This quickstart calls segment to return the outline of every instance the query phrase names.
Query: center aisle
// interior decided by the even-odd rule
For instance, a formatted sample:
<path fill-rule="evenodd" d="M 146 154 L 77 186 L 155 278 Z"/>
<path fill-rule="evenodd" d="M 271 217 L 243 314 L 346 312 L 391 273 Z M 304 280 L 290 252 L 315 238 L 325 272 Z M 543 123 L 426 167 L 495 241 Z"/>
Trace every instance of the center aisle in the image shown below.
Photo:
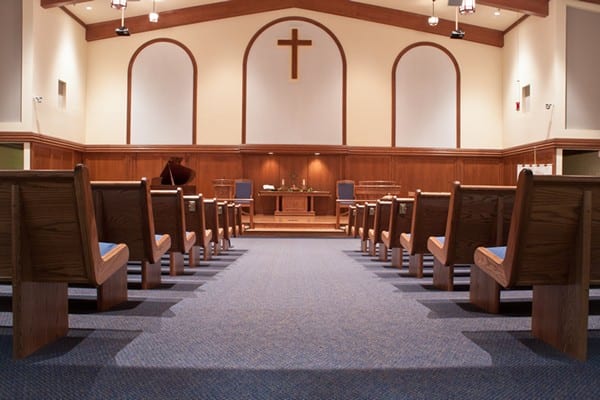
<path fill-rule="evenodd" d="M 145 365 L 156 364 L 167 367 L 270 369 L 366 369 L 460 365 L 465 354 L 469 354 L 469 364 L 489 364 L 490 356 L 449 325 L 445 333 L 453 338 L 440 343 L 439 322 L 427 318 L 428 309 L 414 300 L 403 298 L 403 294 L 355 261 L 349 254 L 358 244 L 356 240 L 342 239 L 284 239 L 244 238 L 235 240 L 236 249 L 248 249 L 243 255 L 201 288 L 197 298 L 188 298 L 171 307 L 174 318 L 164 318 L 159 332 L 143 333 L 124 349 L 118 358 L 129 366 L 134 359 Z M 463 323 L 455 328 L 465 328 Z"/>

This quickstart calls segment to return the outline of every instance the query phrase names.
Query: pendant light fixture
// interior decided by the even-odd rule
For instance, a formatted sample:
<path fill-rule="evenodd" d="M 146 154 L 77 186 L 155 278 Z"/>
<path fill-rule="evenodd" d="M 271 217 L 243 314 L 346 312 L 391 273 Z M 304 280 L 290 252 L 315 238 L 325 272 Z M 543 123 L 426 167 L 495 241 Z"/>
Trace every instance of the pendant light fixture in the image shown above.
<path fill-rule="evenodd" d="M 462 0 L 462 4 L 459 6 L 459 10 L 460 14 L 470 14 L 475 12 L 476 4 L 475 0 Z"/>
<path fill-rule="evenodd" d="M 435 1 L 437 0 L 432 0 L 432 13 L 430 17 L 428 19 L 428 23 L 430 26 L 434 26 L 438 25 L 439 21 L 439 19 L 435 14 Z"/>
<path fill-rule="evenodd" d="M 127 0 L 111 0 L 111 7 L 116 9 L 119 10 L 123 9 L 127 7 Z"/>
<path fill-rule="evenodd" d="M 153 23 L 157 23 L 159 18 L 159 14 L 156 11 L 156 9 L 155 0 L 153 0 L 153 6 L 152 11 L 153 12 L 149 13 L 149 22 Z"/>

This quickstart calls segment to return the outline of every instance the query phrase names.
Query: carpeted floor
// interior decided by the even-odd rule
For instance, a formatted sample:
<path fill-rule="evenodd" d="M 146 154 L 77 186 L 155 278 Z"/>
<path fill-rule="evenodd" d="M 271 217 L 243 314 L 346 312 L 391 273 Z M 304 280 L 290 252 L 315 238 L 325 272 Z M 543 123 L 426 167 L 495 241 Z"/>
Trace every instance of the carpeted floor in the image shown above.
<path fill-rule="evenodd" d="M 530 333 L 531 316 L 530 291 L 504 291 L 501 315 L 489 315 L 475 310 L 468 302 L 468 269 L 458 269 L 457 292 L 440 292 L 431 287 L 431 269 L 421 281 L 359 252 L 357 239 L 302 239 L 236 238 L 233 249 L 178 278 L 164 275 L 162 288 L 146 291 L 139 289 L 140 273 L 130 272 L 130 301 L 118 309 L 95 314 L 94 290 L 83 288 L 70 289 L 70 334 L 23 361 L 11 360 L 11 322 L 9 286 L 0 287 L 0 394 L 1 399 L 449 399 L 588 399 L 600 397 L 600 289 L 592 289 L 588 362 L 576 362 L 533 338 Z"/>

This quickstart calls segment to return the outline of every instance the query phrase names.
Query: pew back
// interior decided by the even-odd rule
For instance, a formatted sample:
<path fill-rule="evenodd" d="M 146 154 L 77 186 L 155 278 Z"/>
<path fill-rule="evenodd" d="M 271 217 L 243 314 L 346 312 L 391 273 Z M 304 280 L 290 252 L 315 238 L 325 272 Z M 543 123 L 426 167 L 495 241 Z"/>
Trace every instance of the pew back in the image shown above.
<path fill-rule="evenodd" d="M 414 202 L 414 198 L 399 198 L 397 197 L 393 199 L 392 206 L 390 213 L 390 221 L 387 230 L 388 243 L 386 245 L 390 248 L 395 248 L 400 247 L 400 235 L 404 232 L 410 232 L 412 221 Z"/>
<path fill-rule="evenodd" d="M 149 186 L 145 178 L 139 181 L 93 181 L 91 184 L 97 223 L 98 233 L 100 240 L 118 243 L 122 242 L 128 245 L 130 252 L 130 261 L 147 261 L 151 263 L 155 263 L 160 260 L 162 255 L 169 249 L 171 240 L 169 236 L 161 238 L 158 245 L 156 238 L 152 205 Z"/>
<path fill-rule="evenodd" d="M 18 203 L 19 210 L 11 210 L 18 212 L 21 235 L 21 244 L 31 250 L 22 261 L 22 279 L 49 282 L 83 283 L 99 286 L 127 262 L 129 252 L 125 244 L 119 244 L 109 254 L 119 253 L 118 258 L 107 264 L 101 255 L 88 172 L 84 165 L 78 165 L 74 171 L 0 171 L 0 189 L 1 229 L 0 246 L 10 254 L 11 196 L 13 190 L 12 201 Z M 0 257 L 0 274 L 5 279 L 11 279 L 12 274 L 10 257 Z"/>
<path fill-rule="evenodd" d="M 186 253 L 195 242 L 195 234 L 192 232 L 187 232 L 186 227 L 184 209 L 183 192 L 180 187 L 175 190 L 151 190 L 152 205 L 156 232 L 160 234 L 169 234 L 171 238 L 171 243 L 170 252 Z"/>
<path fill-rule="evenodd" d="M 455 181 L 450 201 L 442 252 L 439 257 L 437 252 L 433 252 L 431 244 L 429 249 L 443 265 L 448 266 L 458 264 L 473 264 L 473 253 L 478 246 L 494 246 L 505 245 L 507 242 L 510 223 L 514 202 L 516 187 L 500 186 L 465 185 Z"/>
<path fill-rule="evenodd" d="M 517 192 L 504 263 L 507 275 L 506 286 L 545 284 L 561 284 L 566 282 L 576 260 L 576 255 L 581 225 L 584 192 L 591 192 L 591 238 L 600 238 L 600 178 L 595 177 L 535 176 L 530 173 L 524 173 Z M 591 252 L 590 281 L 600 282 L 600 241 L 591 239 Z"/>
<path fill-rule="evenodd" d="M 410 233 L 405 232 L 401 233 L 401 240 L 404 247 L 410 255 L 427 253 L 427 241 L 430 236 L 440 236 L 444 234 L 448 215 L 450 193 L 440 192 L 423 192 L 417 189 L 415 196 Z"/>

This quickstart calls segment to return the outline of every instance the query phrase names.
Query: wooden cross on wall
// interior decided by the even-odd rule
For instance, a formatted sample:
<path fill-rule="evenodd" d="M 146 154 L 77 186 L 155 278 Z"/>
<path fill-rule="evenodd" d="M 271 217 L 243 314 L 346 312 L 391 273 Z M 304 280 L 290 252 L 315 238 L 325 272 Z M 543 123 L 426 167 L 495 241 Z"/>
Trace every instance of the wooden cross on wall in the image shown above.
<path fill-rule="evenodd" d="M 298 29 L 293 27 L 292 32 L 292 39 L 282 39 L 278 40 L 277 44 L 281 46 L 286 45 L 291 46 L 291 79 L 298 79 L 298 46 L 312 46 L 312 40 L 298 40 Z"/>

